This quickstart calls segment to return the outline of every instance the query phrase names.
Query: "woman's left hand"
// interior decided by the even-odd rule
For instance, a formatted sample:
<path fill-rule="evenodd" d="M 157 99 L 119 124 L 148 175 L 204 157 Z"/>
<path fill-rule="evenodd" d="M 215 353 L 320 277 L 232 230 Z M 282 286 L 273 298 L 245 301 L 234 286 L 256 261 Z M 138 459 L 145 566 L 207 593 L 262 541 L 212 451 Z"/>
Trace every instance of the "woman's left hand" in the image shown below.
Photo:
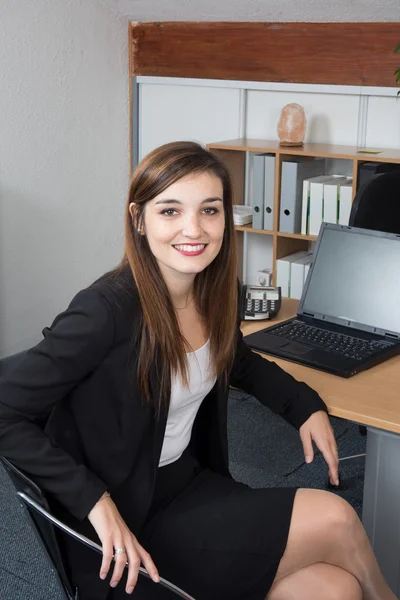
<path fill-rule="evenodd" d="M 336 441 L 334 435 L 327 413 L 323 411 L 317 411 L 310 416 L 307 421 L 304 422 L 299 431 L 303 446 L 306 463 L 311 463 L 314 457 L 314 453 L 312 441 L 314 441 L 319 450 L 321 451 L 328 465 L 330 480 L 333 485 L 339 485 L 338 470 L 338 455 Z"/>

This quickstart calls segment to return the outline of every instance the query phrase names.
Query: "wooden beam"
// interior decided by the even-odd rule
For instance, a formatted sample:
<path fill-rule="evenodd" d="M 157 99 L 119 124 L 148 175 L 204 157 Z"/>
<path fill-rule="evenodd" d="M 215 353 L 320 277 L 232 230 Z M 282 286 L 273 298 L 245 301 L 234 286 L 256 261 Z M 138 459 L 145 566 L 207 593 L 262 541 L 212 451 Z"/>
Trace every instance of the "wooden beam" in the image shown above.
<path fill-rule="evenodd" d="M 396 86 L 394 72 L 400 65 L 400 54 L 395 54 L 394 50 L 400 41 L 400 23 L 282 23 L 162 22 L 156 23 L 131 23 L 132 74 L 139 75 L 252 81 L 375 86 Z"/>

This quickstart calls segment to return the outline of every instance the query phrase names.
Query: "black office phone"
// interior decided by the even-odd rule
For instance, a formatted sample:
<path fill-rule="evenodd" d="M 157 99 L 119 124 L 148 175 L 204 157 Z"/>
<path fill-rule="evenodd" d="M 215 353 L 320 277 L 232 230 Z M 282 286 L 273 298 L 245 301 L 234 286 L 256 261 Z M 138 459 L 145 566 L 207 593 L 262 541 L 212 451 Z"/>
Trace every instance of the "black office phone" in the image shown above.
<path fill-rule="evenodd" d="M 256 320 L 269 319 L 275 317 L 279 311 L 281 306 L 281 288 L 272 286 L 254 286 L 242 285 L 240 295 L 240 315 L 242 320 Z"/>

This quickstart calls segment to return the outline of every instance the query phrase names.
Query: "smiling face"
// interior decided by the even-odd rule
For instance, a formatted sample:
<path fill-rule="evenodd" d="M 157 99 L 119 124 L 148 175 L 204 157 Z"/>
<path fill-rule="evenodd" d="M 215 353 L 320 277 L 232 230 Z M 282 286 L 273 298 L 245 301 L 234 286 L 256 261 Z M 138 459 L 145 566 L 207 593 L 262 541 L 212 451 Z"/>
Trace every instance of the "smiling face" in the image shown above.
<path fill-rule="evenodd" d="M 144 218 L 144 231 L 150 248 L 159 265 L 162 274 L 168 285 L 173 285 L 174 281 L 194 280 L 195 275 L 202 271 L 215 259 L 222 245 L 225 223 L 223 200 L 223 187 L 219 178 L 209 173 L 201 173 L 183 178 L 171 185 L 145 205 Z M 130 209 L 133 215 L 135 205 L 131 204 Z"/>

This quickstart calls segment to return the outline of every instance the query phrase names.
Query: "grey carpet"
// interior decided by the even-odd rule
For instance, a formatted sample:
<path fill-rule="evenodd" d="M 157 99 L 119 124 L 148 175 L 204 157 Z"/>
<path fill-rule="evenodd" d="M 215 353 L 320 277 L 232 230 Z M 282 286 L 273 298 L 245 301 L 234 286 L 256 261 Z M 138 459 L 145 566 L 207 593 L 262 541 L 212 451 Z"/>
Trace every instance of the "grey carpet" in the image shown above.
<path fill-rule="evenodd" d="M 314 462 L 310 465 L 305 464 L 298 432 L 283 420 L 264 407 L 254 398 L 232 389 L 229 401 L 229 414 L 228 425 L 229 433 L 230 465 L 233 476 L 253 487 L 286 486 L 324 488 L 327 469 L 321 455 L 317 453 Z M 0 600 L 61 600 L 56 577 L 46 562 L 34 531 L 29 526 L 24 511 L 15 497 L 12 485 L 0 464 Z M 365 451 L 365 438 L 359 435 L 358 426 L 340 419 L 331 418 L 338 443 L 340 457 Z M 363 467 L 343 467 L 342 474 L 349 488 L 340 494 L 348 500 L 360 515 L 362 506 Z"/>
<path fill-rule="evenodd" d="M 314 461 L 309 465 L 305 463 L 303 449 L 298 432 L 284 420 L 259 403 L 254 397 L 246 395 L 236 390 L 231 390 L 229 402 L 229 440 L 230 468 L 234 478 L 255 488 L 262 487 L 304 487 L 324 489 L 328 469 L 321 453 L 316 450 Z M 329 417 L 335 433 L 340 458 L 365 452 L 366 438 L 360 434 L 358 425 L 341 419 Z M 361 518 L 364 472 L 364 465 L 346 465 L 341 466 L 341 480 L 347 489 L 336 492 L 350 502 Z"/>

